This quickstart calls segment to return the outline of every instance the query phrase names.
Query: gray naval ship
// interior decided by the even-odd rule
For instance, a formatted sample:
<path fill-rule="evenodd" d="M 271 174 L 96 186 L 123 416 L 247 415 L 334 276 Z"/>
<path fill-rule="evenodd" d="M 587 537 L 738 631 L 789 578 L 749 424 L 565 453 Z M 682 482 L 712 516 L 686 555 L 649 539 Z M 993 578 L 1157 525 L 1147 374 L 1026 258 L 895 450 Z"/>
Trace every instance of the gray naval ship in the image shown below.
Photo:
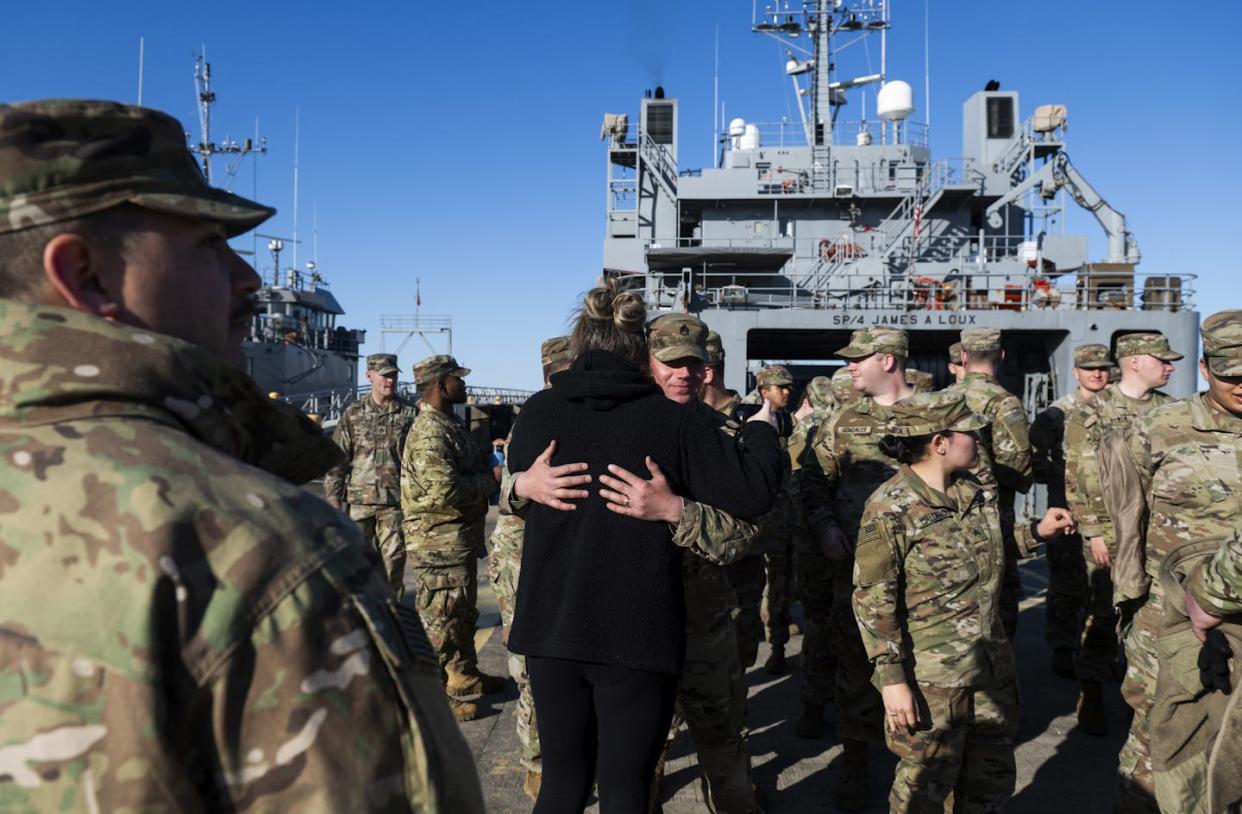
<path fill-rule="evenodd" d="M 1001 328 L 1006 359 L 1000 381 L 1022 399 L 1031 414 L 1072 388 L 1072 348 L 1093 341 L 1114 347 L 1118 336 L 1135 331 L 1160 331 L 1191 360 L 1196 357 L 1198 316 L 1191 304 L 1193 275 L 1139 272 L 1139 246 L 1124 217 L 1091 186 L 1067 153 L 1065 106 L 1049 102 L 1024 112 L 1018 92 L 991 82 L 964 101 L 961 158 L 933 158 L 927 128 L 916 121 L 912 86 L 886 75 L 887 38 L 893 24 L 887 0 L 782 0 L 751 20 L 754 33 L 780 42 L 788 55 L 785 71 L 795 90 L 801 121 L 763 122 L 737 118 L 720 123 L 715 166 L 696 170 L 679 166 L 679 102 L 657 87 L 641 100 L 638 114 L 607 114 L 600 136 L 607 141 L 607 202 L 604 270 L 643 292 L 651 312 L 694 312 L 721 335 L 728 360 L 726 385 L 747 393 L 761 361 L 785 361 L 800 382 L 831 370 L 852 329 L 890 325 L 910 332 L 912 367 L 934 373 L 938 387 L 947 384 L 946 352 L 964 327 Z M 1064 233 L 1066 202 L 1094 214 L 1107 240 L 1103 258 L 1090 259 L 1087 236 Z M 1166 388 L 1180 397 L 1196 387 L 1194 364 L 1182 363 Z M 851 62 L 863 63 L 864 42 L 879 38 L 880 72 L 849 72 Z M 855 121 L 841 114 L 858 110 Z"/>

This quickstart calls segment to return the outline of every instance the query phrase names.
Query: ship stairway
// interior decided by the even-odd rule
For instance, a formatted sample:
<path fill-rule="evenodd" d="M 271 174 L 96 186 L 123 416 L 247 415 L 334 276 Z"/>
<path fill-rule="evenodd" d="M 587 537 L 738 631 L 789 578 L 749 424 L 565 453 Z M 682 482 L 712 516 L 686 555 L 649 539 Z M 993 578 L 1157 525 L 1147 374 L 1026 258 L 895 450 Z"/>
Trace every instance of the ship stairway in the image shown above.
<path fill-rule="evenodd" d="M 666 145 L 656 144 L 645 131 L 639 135 L 639 159 L 643 167 L 654 179 L 664 193 L 671 200 L 676 200 L 677 194 L 677 182 L 678 172 L 676 163 Z"/>

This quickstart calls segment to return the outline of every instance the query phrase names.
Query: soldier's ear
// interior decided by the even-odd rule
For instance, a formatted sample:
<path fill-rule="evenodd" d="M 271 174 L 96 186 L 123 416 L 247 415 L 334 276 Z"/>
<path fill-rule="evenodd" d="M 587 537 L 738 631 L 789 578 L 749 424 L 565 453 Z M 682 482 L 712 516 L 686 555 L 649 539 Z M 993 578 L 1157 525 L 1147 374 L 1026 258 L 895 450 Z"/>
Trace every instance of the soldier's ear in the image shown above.
<path fill-rule="evenodd" d="M 50 239 L 44 248 L 42 258 L 43 270 L 52 292 L 61 303 L 77 310 L 107 318 L 115 318 L 121 311 L 119 291 L 114 293 L 119 286 L 120 276 L 112 266 L 119 262 L 97 245 L 79 235 L 72 233 L 61 233 Z"/>

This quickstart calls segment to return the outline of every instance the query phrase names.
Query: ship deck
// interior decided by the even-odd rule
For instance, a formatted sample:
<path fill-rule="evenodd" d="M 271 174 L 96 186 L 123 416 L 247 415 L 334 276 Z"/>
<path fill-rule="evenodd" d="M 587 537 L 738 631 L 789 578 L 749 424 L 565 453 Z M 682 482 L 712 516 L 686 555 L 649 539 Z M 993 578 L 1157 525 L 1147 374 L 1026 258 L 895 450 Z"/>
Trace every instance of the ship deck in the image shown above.
<path fill-rule="evenodd" d="M 1016 645 L 1023 705 L 1017 752 L 1018 779 L 1015 794 L 1007 809 L 1010 814 L 1045 814 L 1050 811 L 1101 812 L 1111 810 L 1112 788 L 1118 753 L 1127 726 L 1128 712 L 1113 683 L 1105 694 L 1111 734 L 1105 738 L 1088 737 L 1073 729 L 1077 684 L 1056 677 L 1050 670 L 1050 654 L 1043 641 L 1044 600 L 1048 583 L 1046 562 L 1041 557 L 1022 566 L 1024 595 Z M 756 780 L 766 796 L 768 814 L 796 814 L 832 811 L 831 788 L 841 768 L 841 749 L 832 733 L 832 715 L 829 711 L 825 738 L 813 741 L 795 738 L 791 729 L 798 713 L 798 668 L 802 636 L 793 636 L 789 647 L 791 674 L 779 677 L 768 676 L 761 668 L 768 646 L 762 644 L 758 664 L 748 672 L 750 747 Z M 482 700 L 483 718 L 462 724 L 462 730 L 472 750 L 482 782 L 488 810 L 494 814 L 527 814 L 533 807 L 522 791 L 524 776 L 514 724 L 517 689 L 511 685 L 503 694 Z M 705 812 L 692 748 L 684 731 L 671 749 L 663 786 L 664 814 L 687 814 Z M 506 654 L 502 645 L 495 597 L 480 560 L 480 621 L 476 637 L 483 671 L 506 676 Z M 884 749 L 875 746 L 871 771 L 872 799 L 866 812 L 887 812 L 886 796 L 894 761 Z M 495 513 L 493 508 L 488 521 L 489 536 Z"/>

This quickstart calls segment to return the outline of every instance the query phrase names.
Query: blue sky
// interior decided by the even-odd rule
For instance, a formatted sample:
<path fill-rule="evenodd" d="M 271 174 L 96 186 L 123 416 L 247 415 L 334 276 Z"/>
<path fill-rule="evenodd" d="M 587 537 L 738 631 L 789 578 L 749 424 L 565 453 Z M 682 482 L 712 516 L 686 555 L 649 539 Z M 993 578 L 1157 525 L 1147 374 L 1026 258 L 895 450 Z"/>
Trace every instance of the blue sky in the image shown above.
<path fill-rule="evenodd" d="M 533 388 L 539 385 L 538 342 L 563 332 L 578 297 L 601 269 L 605 155 L 597 133 L 604 112 L 634 112 L 644 89 L 659 83 L 681 100 L 681 168 L 710 164 L 714 36 L 720 29 L 720 94 L 729 115 L 767 122 L 797 115 L 776 45 L 749 32 L 750 0 L 650 0 L 547 4 L 486 0 L 476 3 L 218 3 L 202 18 L 188 2 L 13 4 L 4 11 L 9 36 L 0 55 L 0 100 L 79 96 L 136 100 L 139 37 L 145 37 L 144 103 L 167 110 L 196 132 L 191 54 L 205 43 L 218 94 L 213 135 L 250 136 L 257 116 L 271 152 L 259 160 L 258 197 L 281 211 L 262 231 L 291 234 L 294 111 L 300 108 L 300 263 L 311 258 L 312 210 L 318 213 L 318 261 L 354 327 L 368 329 L 367 352 L 380 350 L 379 314 L 413 313 L 415 278 L 421 279 L 423 314 L 454 317 L 454 351 L 478 384 Z M 1124 0 L 1017 2 L 930 0 L 932 153 L 938 158 L 960 155 L 961 103 L 990 78 L 1021 92 L 1023 118 L 1039 103 L 1064 103 L 1069 109 L 1068 151 L 1088 180 L 1127 217 L 1144 254 L 1142 272 L 1197 273 L 1201 312 L 1242 305 L 1239 282 L 1242 96 L 1237 84 L 1242 61 L 1235 33 L 1242 24 L 1242 3 L 1186 4 Z M 919 121 L 926 117 L 923 89 L 923 0 L 895 0 L 888 75 L 914 85 Z M 1103 256 L 1104 237 L 1090 217 L 1074 212 L 1066 230 L 1090 235 L 1092 257 Z M 249 161 L 232 184 L 243 195 L 255 190 Z M 404 370 L 428 351 L 414 340 L 401 355 Z"/>

